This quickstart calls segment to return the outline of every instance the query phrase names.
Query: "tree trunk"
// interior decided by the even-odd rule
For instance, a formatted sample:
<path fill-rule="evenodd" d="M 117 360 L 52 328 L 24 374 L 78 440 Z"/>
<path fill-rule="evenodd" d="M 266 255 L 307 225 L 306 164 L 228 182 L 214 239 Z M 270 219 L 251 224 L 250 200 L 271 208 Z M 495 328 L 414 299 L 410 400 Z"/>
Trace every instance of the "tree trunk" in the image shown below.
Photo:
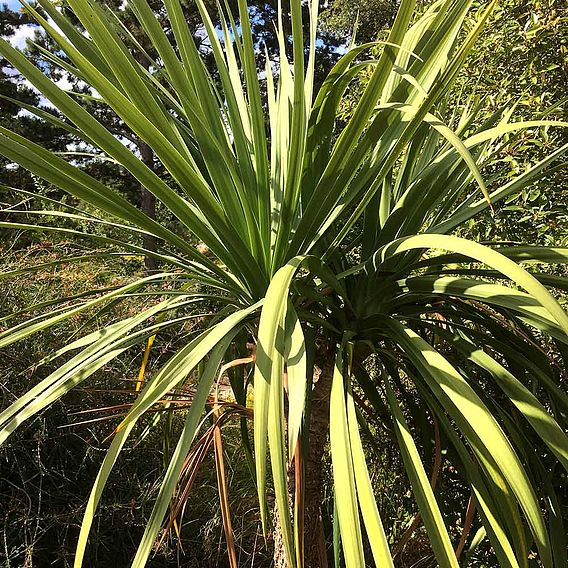
<path fill-rule="evenodd" d="M 304 454 L 304 568 L 328 568 L 326 546 L 321 515 L 322 487 L 322 462 L 329 429 L 329 403 L 334 364 L 333 355 L 329 354 L 316 368 L 314 374 L 314 380 L 315 384 L 312 392 L 309 428 L 309 448 Z M 277 512 L 275 510 L 274 521 L 274 568 L 288 568 L 285 555 L 280 524 Z M 291 502 L 293 499 L 295 488 L 295 478 L 294 461 L 288 473 Z"/>
<path fill-rule="evenodd" d="M 156 215 L 156 197 L 147 189 L 142 184 L 140 188 L 141 194 L 141 208 L 142 212 L 155 221 Z M 144 142 L 140 141 L 138 144 L 142 162 L 152 170 L 154 166 L 154 157 L 152 149 Z M 152 256 L 146 255 L 144 261 L 146 272 L 150 274 L 157 272 L 159 267 L 157 259 Z M 151 252 L 156 252 L 157 248 L 157 240 L 155 236 L 143 234 L 143 247 Z"/>

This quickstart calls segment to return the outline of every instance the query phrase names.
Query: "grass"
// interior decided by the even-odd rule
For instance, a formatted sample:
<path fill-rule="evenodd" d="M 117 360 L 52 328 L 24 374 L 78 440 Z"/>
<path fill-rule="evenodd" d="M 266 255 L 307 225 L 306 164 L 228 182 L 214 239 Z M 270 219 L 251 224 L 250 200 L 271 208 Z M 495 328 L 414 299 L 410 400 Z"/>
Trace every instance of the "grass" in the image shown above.
<path fill-rule="evenodd" d="M 0 480 L 0 567 L 71 567 L 85 503 L 109 442 L 107 438 L 117 423 L 117 419 L 81 424 L 93 415 L 80 412 L 131 401 L 131 395 L 117 391 L 131 389 L 143 355 L 135 348 L 99 372 L 80 389 L 73 391 L 22 427 L 0 450 L 1 473 Z M 160 427 L 140 444 L 124 453 L 105 492 L 86 560 L 86 566 L 128 565 L 131 560 L 129 553 L 140 538 L 157 494 L 164 461 L 163 436 Z M 118 285 L 143 272 L 142 259 L 132 258 L 127 260 L 89 261 L 73 266 L 63 264 L 17 279 L 0 279 L 0 327 L 5 317 L 13 316 L 11 324 L 26 319 L 30 313 L 17 313 L 24 307 L 62 297 L 70 297 L 101 288 Z M 156 550 L 152 565 L 159 568 L 179 565 L 201 567 L 224 566 L 226 554 L 218 502 L 214 462 L 212 452 L 201 469 L 188 503 L 180 540 L 176 537 L 168 538 Z M 104 322 L 107 317 L 127 316 L 130 309 L 135 311 L 144 299 L 136 298 L 129 304 L 120 303 L 121 313 L 107 314 L 87 313 L 65 325 L 5 349 L 0 360 L 0 394 L 3 408 L 52 370 L 49 364 L 35 369 L 30 365 L 63 345 L 83 326 Z M 242 566 L 265 566 L 272 554 L 262 541 L 255 488 L 249 476 L 240 442 L 237 421 L 232 421 L 223 429 L 237 548 Z M 37 264 L 55 261 L 70 253 L 69 249 L 46 240 L 3 255 L 1 271 L 15 270 L 25 263 Z M 148 373 L 169 355 L 169 346 L 176 336 L 158 338 L 152 353 Z M 180 424 L 174 418 L 174 428 Z"/>

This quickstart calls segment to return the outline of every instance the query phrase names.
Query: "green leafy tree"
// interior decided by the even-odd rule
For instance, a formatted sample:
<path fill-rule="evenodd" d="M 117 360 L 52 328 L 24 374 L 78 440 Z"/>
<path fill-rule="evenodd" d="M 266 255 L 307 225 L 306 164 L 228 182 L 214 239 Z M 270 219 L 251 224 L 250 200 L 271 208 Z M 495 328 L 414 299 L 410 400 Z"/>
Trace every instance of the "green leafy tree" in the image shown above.
<path fill-rule="evenodd" d="M 36 141 L 52 150 L 56 151 L 65 149 L 67 141 L 62 130 L 45 121 L 38 118 L 29 113 L 22 113 L 22 107 L 20 103 L 36 107 L 40 107 L 40 97 L 35 91 L 24 83 L 20 74 L 4 59 L 0 57 L 0 120 L 3 125 L 20 134 L 31 137 Z M 30 174 L 22 168 L 10 166 L 9 160 L 1 159 L 0 164 L 0 183 L 6 186 L 13 186 L 28 191 L 36 189 L 36 185 Z M 0 36 L 11 38 L 21 27 L 29 25 L 32 21 L 27 14 L 10 10 L 6 5 L 2 5 L 0 12 Z M 20 194 L 17 199 L 25 199 L 30 196 Z M 48 112 L 47 108 L 41 108 L 41 112 Z"/>
<path fill-rule="evenodd" d="M 12 129 L 29 138 L 39 141 L 44 146 L 62 151 L 68 147 L 75 151 L 68 153 L 71 159 L 107 185 L 115 187 L 152 219 L 157 217 L 155 196 L 143 186 L 123 167 L 92 152 L 91 147 L 75 134 L 72 129 L 55 131 L 49 122 L 38 120 L 28 113 L 23 117 L 17 115 L 18 127 Z M 66 80 L 69 89 L 76 93 L 77 100 L 111 132 L 128 144 L 149 168 L 155 168 L 158 175 L 168 175 L 156 160 L 150 146 L 138 137 L 120 117 L 94 96 L 91 87 L 64 67 L 70 63 L 65 53 L 40 26 L 25 49 L 25 53 L 38 63 L 45 74 L 54 81 Z M 156 66 L 159 55 L 155 47 L 148 38 L 131 10 L 120 1 L 105 2 L 109 17 L 117 27 L 117 32 L 127 47 L 135 53 L 137 60 L 148 72 Z M 249 8 L 252 29 L 257 45 L 264 45 L 268 53 L 272 54 L 279 49 L 273 30 L 277 7 L 273 3 L 257 2 Z M 183 6 L 184 17 L 192 33 L 197 46 L 213 78 L 218 80 L 210 47 L 196 5 L 191 3 Z M 336 48 L 343 40 L 327 34 L 318 47 L 318 68 L 315 76 L 322 78 L 337 58 Z M 6 78 L 6 88 L 10 89 L 10 94 L 25 105 L 37 104 L 38 98 L 31 90 L 19 88 L 22 98 L 17 96 L 15 75 Z M 4 19 L 7 36 L 17 27 L 34 22 L 28 16 L 6 9 Z M 149 6 L 168 37 L 173 33 L 162 2 L 152 1 Z M 9 169 L 4 169 L 7 184 L 22 189 L 24 182 Z M 144 260 L 147 271 L 151 273 L 157 270 L 158 262 L 154 256 L 146 255 Z M 78 29 L 84 29 L 80 20 L 63 4 L 61 8 Z M 156 252 L 156 238 L 152 235 L 145 235 L 143 245 L 148 250 Z M 17 114 L 20 110 L 17 104 L 10 103 L 10 108 Z M 28 190 L 35 186 L 29 178 Z M 168 220 L 166 211 L 161 221 Z M 214 26 L 219 27 L 219 21 L 215 19 Z M 16 172 L 21 176 L 23 171 L 19 168 Z M 53 57 L 44 57 L 48 51 Z M 288 28 L 285 32 L 289 38 L 290 32 Z M 237 7 L 230 2 L 231 9 Z"/>
<path fill-rule="evenodd" d="M 38 62 L 44 73 L 54 81 L 65 80 L 69 83 L 69 87 L 76 95 L 78 102 L 114 135 L 130 146 L 149 169 L 156 169 L 157 175 L 164 175 L 155 161 L 153 151 L 120 117 L 94 96 L 91 87 L 65 68 L 70 62 L 65 53 L 49 35 L 39 28 L 25 50 L 29 57 Z M 70 128 L 66 133 L 68 145 L 77 147 L 70 157 L 87 172 L 111 187 L 115 187 L 120 191 L 147 216 L 155 220 L 157 216 L 155 196 L 142 185 L 120 164 L 104 159 L 97 153 Z M 130 9 L 124 9 L 123 2 L 114 1 L 105 3 L 108 16 L 117 28 L 117 31 L 127 47 L 135 51 L 137 61 L 148 73 L 158 55 L 153 45 L 148 40 Z M 184 9 L 184 17 L 196 39 L 200 21 L 197 8 L 193 5 Z M 149 4 L 158 22 L 171 34 L 164 8 L 161 2 L 154 1 Z M 144 261 L 146 269 L 150 274 L 158 269 L 158 262 L 155 256 L 145 254 Z M 152 252 L 156 251 L 156 237 L 147 233 L 143 238 L 143 247 Z M 85 31 L 80 21 L 67 6 L 61 5 L 62 12 L 67 15 L 76 27 Z M 45 57 L 45 53 L 51 53 L 53 58 Z M 64 114 L 59 117 L 65 120 Z"/>
<path fill-rule="evenodd" d="M 567 120 L 566 92 L 568 92 L 568 42 L 564 28 L 568 19 L 568 8 L 564 2 L 531 0 L 521 3 L 510 1 L 500 2 L 484 36 L 472 53 L 457 88 L 476 94 L 487 109 L 495 110 L 507 105 L 511 107 L 511 120 L 520 120 L 532 117 L 546 116 Z M 487 218 L 470 229 L 486 240 L 517 241 L 525 240 L 537 244 L 566 244 L 568 237 L 565 228 L 568 221 L 568 196 L 566 171 L 559 168 L 554 174 L 510 197 L 499 207 L 500 215 L 494 220 Z M 504 182 L 507 177 L 513 177 L 541 158 L 553 148 L 568 142 L 567 132 L 563 129 L 553 129 L 536 138 L 530 133 L 522 133 L 503 141 L 501 166 L 496 171 Z"/>
<path fill-rule="evenodd" d="M 339 37 L 348 38 L 355 34 L 359 43 L 376 41 L 381 33 L 392 24 L 397 8 L 397 2 L 390 0 L 334 0 L 322 14 L 322 23 L 324 29 Z"/>
<path fill-rule="evenodd" d="M 489 247 L 449 233 L 541 176 L 567 152 L 564 145 L 503 184 L 486 184 L 480 170 L 491 167 L 498 138 L 518 130 L 567 125 L 545 119 L 511 123 L 496 112 L 475 128 L 471 111 L 456 114 L 453 129 L 441 120 L 448 94 L 496 2 L 472 14 L 470 0 L 439 0 L 413 20 L 415 1 L 403 1 L 378 59 L 365 56 L 370 46 L 351 47 L 338 61 L 318 90 L 314 88 L 318 2 L 309 4 L 308 39 L 305 46 L 302 2 L 291 1 L 292 64 L 288 64 L 282 13 L 277 36 L 281 51 L 277 68 L 267 57 L 265 109 L 247 5 L 239 0 L 239 26 L 226 13 L 220 15 L 220 33 L 202 2 L 196 2 L 209 39 L 217 78 L 207 70 L 178 0 L 164 1 L 173 36 L 169 39 L 146 0 L 133 0 L 129 5 L 159 56 L 159 76 L 146 68 L 122 40 L 119 27 L 104 6 L 85 0 L 68 0 L 72 17 L 39 0 L 58 29 L 29 6 L 28 11 L 67 55 L 66 70 L 82 79 L 150 149 L 177 186 L 171 187 L 95 118 L 7 42 L 0 42 L 0 53 L 51 101 L 88 143 L 123 166 L 177 218 L 184 230 L 171 232 L 90 175 L 9 129 L 0 126 L 0 153 L 117 221 L 90 218 L 92 224 L 127 226 L 134 237 L 150 234 L 160 241 L 155 253 L 129 239 L 119 241 L 92 234 L 121 252 L 143 252 L 162 261 L 164 270 L 93 298 L 53 309 L 0 333 L 0 348 L 41 332 L 86 311 L 100 309 L 139 293 L 155 297 L 155 304 L 80 337 L 48 357 L 63 357 L 61 366 L 0 413 L 0 439 L 134 345 L 140 344 L 195 317 L 194 305 L 205 307 L 198 332 L 147 382 L 115 431 L 87 505 L 74 563 L 80 567 L 101 494 L 118 456 L 135 428 L 151 420 L 155 409 L 173 409 L 170 395 L 189 380 L 195 390 L 180 436 L 172 442 L 161 487 L 132 566 L 145 565 L 174 495 L 207 404 L 219 425 L 224 409 L 207 398 L 216 379 L 229 366 L 248 365 L 253 368 L 254 462 L 263 526 L 269 531 L 268 457 L 275 498 L 275 566 L 327 566 L 321 523 L 322 459 L 328 433 L 335 491 L 334 555 L 349 568 L 394 566 L 386 526 L 377 511 L 361 435 L 389 435 L 398 447 L 437 565 L 457 568 L 466 544 L 488 542 L 500 566 L 526 568 L 534 557 L 546 568 L 566 566 L 566 540 L 558 479 L 565 480 L 568 458 L 566 379 L 562 366 L 568 341 L 568 317 L 546 286 L 565 291 L 568 282 L 534 267 L 534 263 L 567 263 L 568 250 L 533 246 Z M 446 523 L 445 503 L 437 499 L 425 469 L 425 454 L 448 460 L 472 494 L 462 533 L 457 539 Z M 346 124 L 336 120 L 340 102 L 351 81 L 370 68 L 371 77 Z M 244 412 L 249 384 L 246 373 L 235 373 L 231 384 L 238 407 Z M 224 485 L 220 483 L 224 524 L 230 551 L 231 527 Z M 42 225 L 1 222 L 1 227 L 37 229 Z M 77 31 L 75 16 L 89 34 Z"/>

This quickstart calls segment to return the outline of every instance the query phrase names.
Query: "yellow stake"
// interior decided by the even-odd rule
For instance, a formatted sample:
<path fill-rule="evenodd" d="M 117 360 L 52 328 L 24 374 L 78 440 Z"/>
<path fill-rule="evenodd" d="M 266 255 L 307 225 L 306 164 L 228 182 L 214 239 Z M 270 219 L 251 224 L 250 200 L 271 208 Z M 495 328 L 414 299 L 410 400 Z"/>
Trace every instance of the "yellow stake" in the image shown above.
<path fill-rule="evenodd" d="M 152 335 L 148 340 L 143 359 L 139 372 L 135 390 L 136 392 L 140 391 L 149 357 L 150 351 L 156 335 Z"/>

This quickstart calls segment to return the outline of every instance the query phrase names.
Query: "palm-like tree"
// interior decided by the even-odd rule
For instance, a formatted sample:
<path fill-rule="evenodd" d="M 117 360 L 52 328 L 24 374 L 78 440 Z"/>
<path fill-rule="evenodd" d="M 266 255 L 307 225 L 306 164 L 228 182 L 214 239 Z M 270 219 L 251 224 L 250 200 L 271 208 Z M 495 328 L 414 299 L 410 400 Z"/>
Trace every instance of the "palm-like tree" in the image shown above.
<path fill-rule="evenodd" d="M 293 61 L 288 64 L 280 7 L 278 67 L 269 61 L 260 73 L 245 0 L 239 0 L 239 23 L 223 11 L 216 30 L 202 0 L 197 0 L 219 76 L 210 76 L 184 20 L 180 0 L 164 0 L 175 42 L 172 46 L 145 0 L 127 2 L 160 57 L 148 71 L 133 54 L 134 40 L 99 3 L 87 0 L 66 1 L 84 32 L 48 0 L 38 0 L 43 12 L 25 7 L 62 50 L 45 56 L 86 83 L 154 153 L 174 181 L 168 184 L 84 110 L 73 95 L 62 90 L 6 41 L 0 42 L 0 51 L 67 119 L 57 122 L 130 172 L 179 221 L 179 232 L 162 226 L 72 164 L 0 126 L 0 153 L 101 212 L 102 218 L 70 212 L 63 215 L 123 229 L 124 240 L 92 234 L 118 250 L 154 255 L 164 270 L 92 299 L 45 313 L 0 333 L 2 347 L 56 325 L 79 313 L 127 298 L 139 290 L 157 296 L 153 306 L 99 329 L 55 353 L 66 362 L 0 414 L 0 438 L 3 442 L 18 425 L 82 382 L 127 349 L 189 319 L 200 300 L 219 306 L 216 315 L 150 379 L 117 428 L 91 493 L 80 534 L 75 564 L 80 567 L 99 499 L 117 457 L 137 423 L 174 388 L 194 377 L 197 387 L 133 565 L 144 566 L 161 527 L 215 378 L 235 350 L 241 353 L 250 334 L 254 337 L 254 457 L 263 525 L 267 531 L 267 458 L 269 453 L 277 512 L 275 561 L 278 566 L 324 566 L 320 539 L 321 461 L 329 430 L 338 534 L 346 567 L 394 566 L 375 500 L 359 431 L 392 436 L 398 445 L 437 564 L 456 568 L 464 542 L 453 544 L 413 435 L 418 413 L 425 438 L 433 434 L 471 491 L 469 523 L 474 512 L 502 567 L 523 568 L 535 552 L 545 568 L 567 566 L 560 498 L 551 479 L 568 468 L 568 440 L 565 433 L 568 401 L 558 369 L 568 343 L 568 317 L 545 286 L 567 289 L 566 279 L 522 268 L 520 262 L 567 263 L 568 250 L 528 246 L 489 247 L 449 234 L 457 227 L 540 177 L 567 149 L 566 145 L 506 184 L 488 189 L 478 169 L 492 157 L 502 135 L 559 122 L 510 123 L 506 111 L 489 116 L 476 128 L 476 107 L 466 107 L 451 130 L 439 117 L 451 87 L 495 3 L 469 18 L 470 0 L 436 0 L 420 17 L 413 17 L 415 1 L 402 0 L 387 42 L 349 47 L 317 92 L 313 93 L 318 1 L 310 2 L 309 46 L 303 44 L 301 0 L 290 1 Z M 338 128 L 338 107 L 350 83 L 364 70 L 369 70 L 369 81 L 346 125 Z M 160 239 L 159 252 L 146 251 L 135 242 L 146 234 Z M 245 405 L 248 384 L 234 380 L 235 399 Z M 39 225 L 2 222 L 1 226 L 36 229 Z M 377 60 L 367 58 L 373 48 L 381 53 Z M 266 82 L 266 111 L 261 85 Z"/>

